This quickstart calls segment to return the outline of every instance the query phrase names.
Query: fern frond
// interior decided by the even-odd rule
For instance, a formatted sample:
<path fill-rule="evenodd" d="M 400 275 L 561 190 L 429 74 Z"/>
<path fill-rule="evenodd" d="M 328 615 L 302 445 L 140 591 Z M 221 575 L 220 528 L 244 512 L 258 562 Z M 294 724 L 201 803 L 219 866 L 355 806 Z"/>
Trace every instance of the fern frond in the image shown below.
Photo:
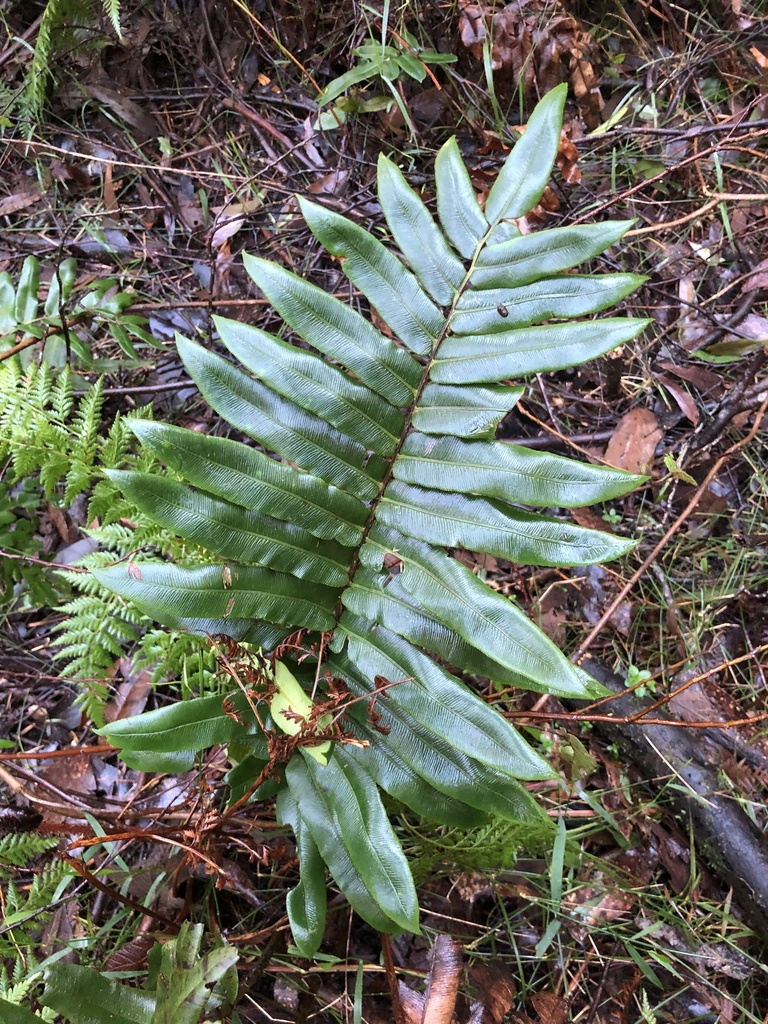
<path fill-rule="evenodd" d="M 545 778 L 552 772 L 537 751 L 458 677 L 479 672 L 498 683 L 574 697 L 594 695 L 598 688 L 518 608 L 451 556 L 458 547 L 525 564 L 569 567 L 614 558 L 632 549 L 632 540 L 572 524 L 560 511 L 625 495 L 645 478 L 495 441 L 496 426 L 523 394 L 507 378 L 555 369 L 591 359 L 637 336 L 646 320 L 593 317 L 629 294 L 644 280 L 634 274 L 575 274 L 570 270 L 618 242 L 630 223 L 609 223 L 522 235 L 514 222 L 537 204 L 547 184 L 559 147 L 565 89 L 559 86 L 537 107 L 481 208 L 454 139 L 441 149 L 436 164 L 437 221 L 391 160 L 380 158 L 379 199 L 400 256 L 355 222 L 304 199 L 298 201 L 309 228 L 388 327 L 386 332 L 328 293 L 267 260 L 245 256 L 245 268 L 296 338 L 294 342 L 221 317 L 214 320 L 232 361 L 180 336 L 178 352 L 204 397 L 227 422 L 256 441 L 260 448 L 151 422 L 134 422 L 133 431 L 169 473 L 115 472 L 109 476 L 143 515 L 218 560 L 205 566 L 143 560 L 94 570 L 97 578 L 160 623 L 272 647 L 300 629 L 329 654 L 312 674 L 284 660 L 275 666 L 275 684 L 294 715 L 310 721 L 297 675 L 323 699 L 323 671 L 356 698 L 348 715 L 356 746 L 338 742 L 328 757 L 326 736 L 295 751 L 288 761 L 277 803 L 280 820 L 293 827 L 302 861 L 301 883 L 288 903 L 296 942 L 310 955 L 322 937 L 324 861 L 354 907 L 378 930 L 416 929 L 417 907 L 412 882 L 376 786 L 418 813 L 468 828 L 493 815 L 541 826 L 544 817 L 521 781 Z M 141 756 L 171 751 L 161 717 L 107 726 L 106 737 Z M 199 707 L 205 723 L 196 728 L 194 702 L 172 713 L 184 722 L 177 752 L 231 737 L 229 722 L 211 725 L 209 704 Z"/>
<path fill-rule="evenodd" d="M 0 865 L 26 866 L 32 858 L 56 846 L 58 841 L 54 838 L 41 836 L 34 833 L 22 833 L 20 834 L 11 834 L 0 837 Z"/>
<path fill-rule="evenodd" d="M 103 6 L 106 14 L 109 19 L 116 34 L 121 41 L 123 37 L 120 24 L 120 15 L 121 5 L 120 0 L 102 0 Z"/>

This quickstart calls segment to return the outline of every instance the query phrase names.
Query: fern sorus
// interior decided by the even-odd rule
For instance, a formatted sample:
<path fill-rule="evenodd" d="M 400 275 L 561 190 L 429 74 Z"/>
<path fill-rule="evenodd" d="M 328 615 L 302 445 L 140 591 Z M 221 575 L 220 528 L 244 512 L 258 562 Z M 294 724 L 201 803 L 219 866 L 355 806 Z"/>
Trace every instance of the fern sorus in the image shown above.
<path fill-rule="evenodd" d="M 539 202 L 558 150 L 566 87 L 559 87 L 540 103 L 480 208 L 455 141 L 446 143 L 436 159 L 437 220 L 386 156 L 378 166 L 380 204 L 403 260 L 353 221 L 301 199 L 306 224 L 389 327 L 385 334 L 355 310 L 276 264 L 245 256 L 248 272 L 297 338 L 296 345 L 239 322 L 217 319 L 218 332 L 236 363 L 180 337 L 178 351 L 201 392 L 219 414 L 265 449 L 155 423 L 134 423 L 140 441 L 176 476 L 113 472 L 112 479 L 147 516 L 218 555 L 218 564 L 195 568 L 164 562 L 137 562 L 96 570 L 97 577 L 158 621 L 279 651 L 250 676 L 261 703 L 205 697 L 104 728 L 129 763 L 168 767 L 211 743 L 236 742 L 232 786 L 243 793 L 280 759 L 278 814 L 295 832 L 302 878 L 287 902 L 295 939 L 306 954 L 320 945 L 325 911 L 325 865 L 356 910 L 380 931 L 417 930 L 417 903 L 410 871 L 382 804 L 378 786 L 418 814 L 455 826 L 474 827 L 493 815 L 538 825 L 543 815 L 522 782 L 551 776 L 548 765 L 501 715 L 459 680 L 462 673 L 539 691 L 582 698 L 597 689 L 519 609 L 450 555 L 458 547 L 529 565 L 570 566 L 613 558 L 631 549 L 632 543 L 540 511 L 587 505 L 627 493 L 643 478 L 496 441 L 495 428 L 524 391 L 506 379 L 565 367 L 600 355 L 636 336 L 646 321 L 624 317 L 592 318 L 636 288 L 642 279 L 630 274 L 579 275 L 568 271 L 618 241 L 629 225 L 618 221 L 521 235 L 515 222 Z M 297 646 L 315 651 L 317 664 L 290 656 Z"/>

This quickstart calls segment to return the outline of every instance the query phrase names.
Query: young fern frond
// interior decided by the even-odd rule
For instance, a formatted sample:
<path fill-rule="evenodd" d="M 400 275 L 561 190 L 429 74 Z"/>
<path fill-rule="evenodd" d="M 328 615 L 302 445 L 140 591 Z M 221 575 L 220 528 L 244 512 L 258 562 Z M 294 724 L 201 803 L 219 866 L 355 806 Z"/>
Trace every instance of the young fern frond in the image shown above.
<path fill-rule="evenodd" d="M 549 777 L 549 766 L 506 721 L 459 680 L 460 673 L 485 675 L 498 683 L 574 697 L 593 694 L 596 686 L 511 602 L 489 587 L 448 553 L 457 546 L 525 564 L 572 566 L 617 557 L 633 543 L 538 511 L 587 505 L 627 493 L 643 478 L 495 441 L 495 429 L 523 392 L 505 380 L 591 359 L 636 336 L 645 320 L 591 317 L 624 297 L 643 280 L 633 274 L 577 275 L 567 271 L 616 242 L 630 225 L 616 222 L 521 235 L 513 222 L 539 202 L 558 150 L 565 90 L 560 86 L 538 106 L 481 209 L 454 140 L 442 148 L 436 166 L 438 223 L 392 162 L 381 157 L 378 179 L 380 205 L 407 266 L 361 226 L 318 205 L 300 200 L 304 220 L 390 329 L 388 334 L 323 290 L 263 259 L 245 257 L 248 272 L 306 349 L 253 327 L 217 317 L 219 335 L 238 365 L 182 337 L 179 354 L 203 395 L 222 417 L 281 460 L 240 443 L 154 423 L 135 422 L 133 429 L 146 447 L 181 479 L 129 472 L 110 475 L 131 501 L 163 527 L 219 555 L 219 564 L 196 569 L 148 561 L 96 570 L 97 578 L 161 622 L 272 648 L 298 629 L 324 635 L 331 652 L 321 668 L 358 698 L 346 716 L 356 744 L 336 743 L 329 758 L 306 738 L 289 759 L 278 798 L 278 814 L 294 830 L 301 860 L 301 884 L 288 901 L 294 936 L 305 953 L 318 948 L 324 917 L 324 862 L 355 909 L 380 931 L 418 928 L 413 883 L 378 794 L 377 785 L 417 813 L 470 828 L 493 815 L 540 824 L 542 813 L 519 781 Z M 158 759 L 231 738 L 232 720 L 201 707 L 198 726 L 194 702 L 106 727 L 103 733 L 136 763 L 154 750 Z M 370 699 L 384 687 L 372 717 Z"/>

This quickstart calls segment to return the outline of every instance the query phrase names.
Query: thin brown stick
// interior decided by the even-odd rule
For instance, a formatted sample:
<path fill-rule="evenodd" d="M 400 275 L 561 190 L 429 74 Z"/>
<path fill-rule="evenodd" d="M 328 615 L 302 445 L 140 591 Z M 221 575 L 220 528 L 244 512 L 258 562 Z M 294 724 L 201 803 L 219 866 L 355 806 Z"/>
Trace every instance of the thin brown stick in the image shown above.
<path fill-rule="evenodd" d="M 144 915 L 150 916 L 167 927 L 175 929 L 177 925 L 173 921 L 161 914 L 139 903 L 102 882 L 96 875 L 89 871 L 81 861 L 64 853 L 58 853 L 62 860 L 66 863 L 91 885 L 105 895 L 119 903 Z"/>

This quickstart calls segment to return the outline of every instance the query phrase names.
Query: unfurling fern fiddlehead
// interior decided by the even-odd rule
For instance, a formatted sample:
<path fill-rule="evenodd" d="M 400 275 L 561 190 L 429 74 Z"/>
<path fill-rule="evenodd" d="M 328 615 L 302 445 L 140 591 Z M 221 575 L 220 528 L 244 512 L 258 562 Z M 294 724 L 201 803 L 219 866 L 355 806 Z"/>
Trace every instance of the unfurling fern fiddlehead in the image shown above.
<path fill-rule="evenodd" d="M 499 683 L 575 697 L 595 692 L 590 681 L 508 600 L 487 586 L 445 550 L 460 547 L 527 564 L 572 566 L 617 557 L 632 543 L 530 510 L 592 504 L 631 491 L 643 478 L 497 442 L 494 429 L 524 390 L 499 381 L 583 362 L 635 337 L 646 321 L 627 318 L 587 319 L 633 291 L 642 279 L 630 274 L 584 276 L 565 272 L 616 242 L 629 225 L 615 222 L 520 235 L 514 222 L 539 202 L 558 150 L 565 89 L 560 86 L 539 105 L 480 209 L 454 140 L 440 150 L 436 166 L 438 223 L 392 162 L 382 156 L 378 178 L 380 205 L 407 266 L 369 233 L 340 215 L 302 200 L 301 209 L 311 230 L 373 306 L 396 340 L 323 290 L 264 260 L 246 257 L 246 269 L 307 350 L 247 325 L 218 318 L 219 337 L 243 368 L 181 337 L 178 351 L 202 393 L 222 417 L 265 449 L 154 423 L 133 426 L 144 445 L 185 481 L 137 473 L 111 474 L 130 499 L 165 527 L 221 555 L 222 564 L 191 569 L 164 563 L 119 565 L 97 572 L 99 579 L 166 624 L 222 634 L 271 650 L 297 629 L 323 634 L 331 653 L 317 669 L 316 703 L 340 681 L 356 699 L 386 690 L 371 714 L 364 698 L 346 709 L 352 742 L 335 742 L 308 701 L 289 696 L 295 677 L 311 688 L 315 673 L 290 661 L 265 671 L 293 714 L 255 717 L 246 700 L 223 710 L 220 698 L 203 698 L 105 728 L 129 762 L 162 767 L 214 742 L 237 742 L 244 759 L 232 774 L 244 792 L 269 760 L 263 725 L 298 726 L 301 734 L 279 783 L 278 814 L 296 833 L 302 880 L 288 902 L 298 946 L 311 954 L 323 935 L 326 865 L 354 908 L 379 930 L 417 929 L 417 905 L 410 873 L 378 794 L 378 786 L 413 810 L 441 822 L 470 826 L 492 815 L 537 822 L 542 814 L 520 781 L 550 777 L 550 768 L 505 719 L 461 682 L 456 674 L 483 675 Z"/>

